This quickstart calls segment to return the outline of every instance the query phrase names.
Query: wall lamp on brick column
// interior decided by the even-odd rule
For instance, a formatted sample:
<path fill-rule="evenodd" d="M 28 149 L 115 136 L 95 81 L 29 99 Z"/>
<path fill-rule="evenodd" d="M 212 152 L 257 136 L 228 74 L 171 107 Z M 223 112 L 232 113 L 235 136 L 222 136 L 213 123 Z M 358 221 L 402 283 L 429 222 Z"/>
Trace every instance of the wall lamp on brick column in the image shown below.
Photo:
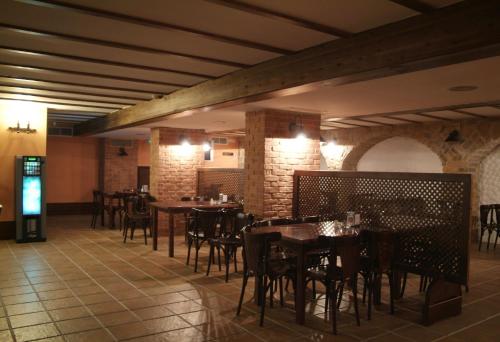
<path fill-rule="evenodd" d="M 294 135 L 296 139 L 301 141 L 305 141 L 307 137 L 307 136 L 304 130 L 304 126 L 303 126 L 301 121 L 300 123 L 297 119 L 296 121 L 289 124 L 289 130 L 293 137 Z"/>

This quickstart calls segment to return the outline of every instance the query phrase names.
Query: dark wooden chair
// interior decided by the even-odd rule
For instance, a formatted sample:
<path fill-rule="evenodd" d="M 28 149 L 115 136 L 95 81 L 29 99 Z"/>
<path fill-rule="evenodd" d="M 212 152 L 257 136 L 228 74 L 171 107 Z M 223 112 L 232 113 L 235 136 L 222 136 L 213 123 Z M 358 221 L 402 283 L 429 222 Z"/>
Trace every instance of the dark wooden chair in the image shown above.
<path fill-rule="evenodd" d="M 192 244 L 194 244 L 195 250 L 195 266 L 194 271 L 197 272 L 198 266 L 198 260 L 199 250 L 204 242 L 207 242 L 216 237 L 217 226 L 220 224 L 222 215 L 221 211 L 195 209 L 191 209 L 189 227 L 187 235 L 188 251 L 186 264 L 189 265 Z"/>
<path fill-rule="evenodd" d="M 493 219 L 494 213 L 496 213 L 495 209 L 495 205 L 480 205 L 480 236 L 478 249 L 481 250 L 483 240 L 484 232 L 488 231 L 487 250 L 489 250 L 490 242 L 493 231 L 497 231 L 497 226 Z M 498 233 L 497 236 L 498 238 Z"/>
<path fill-rule="evenodd" d="M 368 319 L 371 319 L 371 311 L 374 300 L 374 296 L 380 294 L 380 286 L 383 274 L 387 275 L 389 280 L 390 300 L 390 313 L 394 314 L 395 281 L 394 262 L 397 240 L 394 232 L 387 230 L 381 231 L 363 231 L 367 244 L 367 263 L 365 273 L 365 286 L 363 294 L 368 287 Z"/>
<path fill-rule="evenodd" d="M 254 233 L 259 230 L 254 227 L 248 226 L 242 229 L 243 249 L 243 260 L 244 267 L 242 288 L 236 315 L 240 314 L 245 292 L 249 277 L 254 276 L 256 277 L 257 292 L 259 297 L 260 311 L 260 326 L 263 325 L 267 293 L 269 292 L 270 300 L 270 306 L 273 307 L 273 299 L 274 295 L 273 284 L 279 281 L 280 295 L 280 303 L 282 307 L 284 303 L 283 295 L 282 278 L 287 277 L 294 279 L 295 275 L 294 264 L 293 260 L 289 259 L 274 258 L 271 252 L 272 247 L 282 238 L 280 232 L 264 233 Z"/>
<path fill-rule="evenodd" d="M 253 214 L 244 214 L 241 209 L 224 209 L 222 212 L 220 231 L 219 236 L 209 240 L 210 250 L 207 271 L 207 276 L 209 275 L 212 262 L 214 258 L 215 249 L 217 249 L 220 257 L 220 250 L 224 251 L 225 269 L 225 281 L 228 282 L 229 278 L 229 270 L 231 257 L 232 259 L 233 257 L 235 272 L 237 272 L 237 252 L 238 248 L 242 247 L 242 242 L 240 234 L 242 228 L 253 223 Z M 220 261 L 219 263 L 219 271 L 220 269 Z"/>
<path fill-rule="evenodd" d="M 147 227 L 151 227 L 151 217 L 149 212 L 141 212 L 138 210 L 139 206 L 139 196 L 128 196 L 124 198 L 124 213 L 125 211 L 124 220 L 124 229 L 123 234 L 124 238 L 123 242 L 125 243 L 128 235 L 128 231 L 130 228 L 130 239 L 133 240 L 135 230 L 138 225 L 143 229 L 144 235 L 144 241 L 147 246 Z"/>
<path fill-rule="evenodd" d="M 93 190 L 92 214 L 91 227 L 95 229 L 96 227 L 97 220 L 99 215 L 101 216 L 101 224 L 103 227 L 104 223 L 104 202 L 103 193 L 99 190 Z"/>
<path fill-rule="evenodd" d="M 495 204 L 494 207 L 494 212 L 496 220 L 495 228 L 496 234 L 494 245 L 494 250 L 496 250 L 496 247 L 498 240 L 500 232 L 500 204 Z"/>
<path fill-rule="evenodd" d="M 357 296 L 357 280 L 360 269 L 360 261 L 361 245 L 359 236 L 354 235 L 341 237 L 319 236 L 319 243 L 323 245 L 328 245 L 330 250 L 328 258 L 328 265 L 307 271 L 307 278 L 316 280 L 324 284 L 327 296 L 325 306 L 325 313 L 330 309 L 333 329 L 333 333 L 337 335 L 337 321 L 336 323 L 337 300 L 341 300 L 338 296 L 339 292 L 343 291 L 344 283 L 349 283 L 352 290 L 357 325 L 360 325 L 358 301 Z M 337 257 L 340 257 L 341 267 L 337 266 Z"/>
<path fill-rule="evenodd" d="M 115 222 L 116 214 L 119 213 L 120 225 L 120 230 L 122 226 L 123 214 L 123 196 L 117 193 L 104 193 L 103 196 L 104 210 L 108 215 L 110 228 L 115 228 L 116 226 Z"/>

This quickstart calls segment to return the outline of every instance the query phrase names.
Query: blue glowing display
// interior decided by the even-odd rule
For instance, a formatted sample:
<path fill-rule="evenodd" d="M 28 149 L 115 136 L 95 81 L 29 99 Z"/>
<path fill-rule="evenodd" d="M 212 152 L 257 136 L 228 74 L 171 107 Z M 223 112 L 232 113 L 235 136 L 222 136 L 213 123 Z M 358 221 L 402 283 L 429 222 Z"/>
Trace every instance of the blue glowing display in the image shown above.
<path fill-rule="evenodd" d="M 23 215 L 41 215 L 41 178 L 34 176 L 24 176 L 23 179 Z"/>

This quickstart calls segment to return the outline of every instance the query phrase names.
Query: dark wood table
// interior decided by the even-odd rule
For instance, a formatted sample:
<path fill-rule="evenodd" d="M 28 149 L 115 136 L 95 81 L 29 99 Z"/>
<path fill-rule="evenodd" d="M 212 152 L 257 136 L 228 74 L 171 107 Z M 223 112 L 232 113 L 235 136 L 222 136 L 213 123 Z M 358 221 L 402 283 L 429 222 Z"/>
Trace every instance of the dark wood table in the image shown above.
<path fill-rule="evenodd" d="M 174 240 L 175 236 L 174 227 L 174 214 L 185 213 L 190 212 L 192 208 L 209 210 L 239 208 L 241 204 L 237 203 L 230 203 L 212 204 L 208 201 L 162 201 L 158 202 L 151 202 L 150 205 L 152 211 L 153 223 L 153 249 L 157 251 L 158 233 L 158 212 L 164 212 L 168 214 L 169 252 L 170 257 L 174 257 Z"/>
<path fill-rule="evenodd" d="M 328 236 L 345 236 L 359 233 L 360 229 L 348 229 L 336 230 L 332 221 L 317 223 L 308 223 L 285 225 L 264 227 L 253 230 L 255 234 L 273 232 L 280 232 L 282 236 L 280 243 L 281 246 L 294 252 L 297 256 L 297 278 L 295 302 L 296 322 L 299 324 L 305 324 L 305 297 L 306 285 L 305 281 L 307 269 L 306 259 L 308 252 L 321 248 L 327 248 L 327 246 L 321 246 L 318 241 L 319 235 Z"/>

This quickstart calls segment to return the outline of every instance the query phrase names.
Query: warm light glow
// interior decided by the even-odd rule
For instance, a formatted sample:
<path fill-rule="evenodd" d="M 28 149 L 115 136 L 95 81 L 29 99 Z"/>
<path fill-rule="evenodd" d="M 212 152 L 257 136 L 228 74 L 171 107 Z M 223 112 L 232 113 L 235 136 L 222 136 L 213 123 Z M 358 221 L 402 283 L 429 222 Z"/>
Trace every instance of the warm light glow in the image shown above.
<path fill-rule="evenodd" d="M 305 143 L 307 139 L 307 137 L 305 133 L 303 132 L 299 132 L 296 137 L 296 140 L 300 142 Z"/>
<path fill-rule="evenodd" d="M 209 142 L 204 142 L 203 145 L 203 151 L 206 152 L 210 151 L 211 150 L 211 146 Z"/>
<path fill-rule="evenodd" d="M 0 129 L 6 130 L 10 127 L 17 127 L 18 122 L 21 127 L 26 128 L 29 122 L 30 128 L 40 131 L 45 131 L 47 117 L 46 116 L 46 105 L 31 102 L 23 101 L 2 100 L 0 103 Z"/>

